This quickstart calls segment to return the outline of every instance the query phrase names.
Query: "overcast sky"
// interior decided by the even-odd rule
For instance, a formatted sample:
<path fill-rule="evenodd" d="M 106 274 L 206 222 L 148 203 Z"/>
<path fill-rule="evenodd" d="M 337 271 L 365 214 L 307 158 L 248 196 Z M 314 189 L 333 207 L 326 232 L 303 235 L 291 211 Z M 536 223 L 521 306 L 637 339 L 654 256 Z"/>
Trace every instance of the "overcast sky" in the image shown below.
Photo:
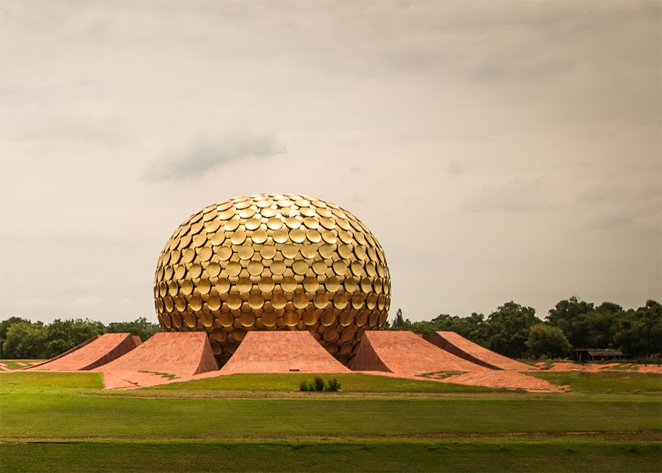
<path fill-rule="evenodd" d="M 107 322 L 147 317 L 156 322 L 151 285 L 158 256 L 169 236 L 185 218 L 208 204 L 237 196 L 266 192 L 307 194 L 336 203 L 358 216 L 383 244 L 392 277 L 391 317 L 399 307 L 410 320 L 427 320 L 439 314 L 489 313 L 510 300 L 533 307 L 541 319 L 557 302 L 573 295 L 592 302 L 613 301 L 627 308 L 641 306 L 648 299 L 662 300 L 662 15 L 659 1 L 303 1 L 297 2 L 0 0 L 0 318 L 19 316 L 49 322 L 56 318 L 86 317 Z"/>

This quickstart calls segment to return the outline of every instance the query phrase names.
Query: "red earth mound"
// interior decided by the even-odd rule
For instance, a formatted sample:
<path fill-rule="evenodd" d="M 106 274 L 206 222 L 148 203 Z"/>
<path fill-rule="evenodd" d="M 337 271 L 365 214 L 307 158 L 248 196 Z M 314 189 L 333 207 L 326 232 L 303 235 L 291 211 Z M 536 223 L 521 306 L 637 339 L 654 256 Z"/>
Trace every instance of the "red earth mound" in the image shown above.
<path fill-rule="evenodd" d="M 178 380 L 189 379 L 196 374 L 219 370 L 205 332 L 159 332 L 137 348 L 124 356 L 94 370 L 104 372 L 104 381 L 107 388 L 126 388 L 147 386 L 162 383 L 167 380 L 178 379 Z"/>
<path fill-rule="evenodd" d="M 253 331 L 248 332 L 238 348 L 230 359 L 221 370 L 221 374 L 246 373 L 283 373 L 294 372 L 317 373 L 344 373 L 350 371 L 320 345 L 308 331 Z"/>
<path fill-rule="evenodd" d="M 426 340 L 443 349 L 459 357 L 485 367 L 500 370 L 523 371 L 534 370 L 537 368 L 511 359 L 489 350 L 469 340 L 454 332 L 444 331 L 440 331 L 430 336 L 425 336 Z"/>
<path fill-rule="evenodd" d="M 430 343 L 412 332 L 402 331 L 366 331 L 361 341 L 357 354 L 352 363 L 352 370 L 373 371 L 387 371 L 395 373 L 412 374 L 419 374 L 442 371 L 465 371 L 485 370 L 486 368 L 458 357 Z"/>
<path fill-rule="evenodd" d="M 40 364 L 32 366 L 26 370 L 39 371 L 69 371 L 90 370 L 106 364 L 123 356 L 140 345 L 140 338 L 127 333 L 110 333 L 93 337 L 68 351 L 52 359 Z"/>

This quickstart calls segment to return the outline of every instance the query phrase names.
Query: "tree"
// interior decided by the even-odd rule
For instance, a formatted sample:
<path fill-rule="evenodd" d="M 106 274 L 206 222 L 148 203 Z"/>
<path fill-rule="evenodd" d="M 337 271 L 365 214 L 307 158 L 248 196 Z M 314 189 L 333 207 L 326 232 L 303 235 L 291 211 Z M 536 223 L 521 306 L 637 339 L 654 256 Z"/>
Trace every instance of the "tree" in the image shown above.
<path fill-rule="evenodd" d="M 596 307 L 592 303 L 584 302 L 573 296 L 569 299 L 559 302 L 554 309 L 550 310 L 547 320 L 551 325 L 562 329 L 572 345 L 577 348 L 609 348 L 618 346 L 616 339 L 616 334 L 619 327 L 624 327 L 621 323 L 626 316 L 621 306 L 611 302 L 604 302 Z"/>
<path fill-rule="evenodd" d="M 567 300 L 563 300 L 557 303 L 555 307 L 550 310 L 546 319 L 551 325 L 560 328 L 574 347 L 588 347 L 589 341 L 588 342 L 587 320 L 582 316 L 591 312 L 594 310 L 594 305 L 580 300 L 576 296 L 572 296 Z"/>
<path fill-rule="evenodd" d="M 45 343 L 45 352 L 47 357 L 51 357 L 56 356 L 84 342 L 94 336 L 102 334 L 106 331 L 105 326 L 100 322 L 96 321 L 77 319 L 62 320 L 57 319 L 47 326 L 47 335 Z"/>
<path fill-rule="evenodd" d="M 160 330 L 159 324 L 148 322 L 145 317 L 141 317 L 132 322 L 117 322 L 111 323 L 106 327 L 102 322 L 86 319 L 69 319 L 65 320 L 57 319 L 47 326 L 40 322 L 33 323 L 28 320 L 16 317 L 12 317 L 0 322 L 0 357 L 7 359 L 18 358 L 50 358 L 58 355 L 78 345 L 95 336 L 108 332 L 112 333 L 125 332 L 140 336 L 143 341 L 149 338 Z"/>
<path fill-rule="evenodd" d="M 429 321 L 419 321 L 411 323 L 411 329 L 414 333 L 428 335 L 433 335 L 436 330 L 433 324 Z"/>
<path fill-rule="evenodd" d="M 11 317 L 7 319 L 0 322 L 0 358 L 9 358 L 5 352 L 4 345 L 6 341 L 8 329 L 14 324 L 20 322 L 29 324 L 31 323 L 29 320 L 17 317 Z"/>
<path fill-rule="evenodd" d="M 534 325 L 541 322 L 535 315 L 535 310 L 530 307 L 525 307 L 511 301 L 501 306 L 494 312 L 489 315 L 486 324 L 486 331 L 490 344 L 489 348 L 494 351 L 503 355 L 511 357 L 519 357 L 526 349 L 526 343 L 529 333 L 529 328 Z"/>
<path fill-rule="evenodd" d="M 620 305 L 609 302 L 603 302 L 592 311 L 582 315 L 580 319 L 586 333 L 586 347 L 607 348 L 613 348 L 615 345 L 615 333 L 620 319 L 625 315 L 623 309 Z"/>
<path fill-rule="evenodd" d="M 396 315 L 393 322 L 390 326 L 390 330 L 412 330 L 412 324 L 409 319 L 405 319 L 400 308 L 397 309 Z"/>
<path fill-rule="evenodd" d="M 108 324 L 107 331 L 109 333 L 130 333 L 134 335 L 138 335 L 144 342 L 156 333 L 160 331 L 160 327 L 159 324 L 148 322 L 145 317 L 141 317 L 132 322 L 115 322 Z"/>
<path fill-rule="evenodd" d="M 35 323 L 25 322 L 18 322 L 11 325 L 7 331 L 7 337 L 3 349 L 3 354 L 6 358 L 21 359 L 37 359 L 46 358 L 45 343 L 47 335 L 47 328 L 40 322 Z"/>
<path fill-rule="evenodd" d="M 483 314 L 473 312 L 470 317 L 451 316 L 447 314 L 441 314 L 430 321 L 435 331 L 452 331 L 457 333 L 470 340 L 483 346 L 489 345 L 486 333 L 485 319 Z"/>
<path fill-rule="evenodd" d="M 561 329 L 544 323 L 540 323 L 530 327 L 529 334 L 526 345 L 531 352 L 536 356 L 561 357 L 567 355 L 571 348 L 569 341 Z"/>
<path fill-rule="evenodd" d="M 654 300 L 648 300 L 644 306 L 634 310 L 630 309 L 620 318 L 614 329 L 614 339 L 616 346 L 618 346 L 626 353 L 631 356 L 648 356 L 652 354 L 662 353 L 662 305 Z"/>

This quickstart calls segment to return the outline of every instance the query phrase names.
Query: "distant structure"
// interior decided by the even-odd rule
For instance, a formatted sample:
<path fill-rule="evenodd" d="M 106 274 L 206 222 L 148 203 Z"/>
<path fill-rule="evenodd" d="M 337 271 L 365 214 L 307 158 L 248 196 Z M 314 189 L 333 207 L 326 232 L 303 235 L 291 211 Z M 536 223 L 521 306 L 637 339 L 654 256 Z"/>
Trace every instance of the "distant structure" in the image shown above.
<path fill-rule="evenodd" d="M 347 365 L 356 354 L 364 331 L 382 329 L 386 324 L 391 295 L 390 275 L 382 247 L 366 226 L 348 211 L 332 203 L 299 195 L 258 194 L 250 197 L 238 197 L 210 205 L 194 214 L 179 226 L 167 242 L 158 260 L 154 284 L 155 307 L 163 331 L 206 331 L 213 352 L 221 367 L 230 358 L 250 330 L 307 330 L 337 360 Z"/>
<path fill-rule="evenodd" d="M 586 361 L 609 360 L 620 359 L 624 357 L 624 355 L 620 350 L 600 348 L 600 349 L 595 348 L 591 349 L 573 349 L 570 354 L 570 359 L 574 361 L 584 362 Z"/>

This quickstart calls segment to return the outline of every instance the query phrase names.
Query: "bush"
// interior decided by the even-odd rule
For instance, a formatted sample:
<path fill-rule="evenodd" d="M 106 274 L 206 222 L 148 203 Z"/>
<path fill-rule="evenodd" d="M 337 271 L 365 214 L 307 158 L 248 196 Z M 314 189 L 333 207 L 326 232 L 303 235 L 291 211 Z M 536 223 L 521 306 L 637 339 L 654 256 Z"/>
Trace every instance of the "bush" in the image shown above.
<path fill-rule="evenodd" d="M 340 385 L 339 381 L 335 378 L 332 379 L 327 381 L 327 383 L 325 389 L 326 391 L 335 392 L 339 391 L 340 389 Z"/>
<path fill-rule="evenodd" d="M 335 392 L 340 390 L 340 382 L 335 378 L 331 379 L 326 382 L 320 377 L 315 377 L 313 382 L 301 381 L 299 385 L 299 390 L 305 392 L 312 391 L 316 391 L 320 392 L 322 391 Z"/>
<path fill-rule="evenodd" d="M 313 381 L 313 386 L 315 391 L 323 391 L 324 389 L 325 384 L 324 380 L 320 377 L 315 377 Z"/>

